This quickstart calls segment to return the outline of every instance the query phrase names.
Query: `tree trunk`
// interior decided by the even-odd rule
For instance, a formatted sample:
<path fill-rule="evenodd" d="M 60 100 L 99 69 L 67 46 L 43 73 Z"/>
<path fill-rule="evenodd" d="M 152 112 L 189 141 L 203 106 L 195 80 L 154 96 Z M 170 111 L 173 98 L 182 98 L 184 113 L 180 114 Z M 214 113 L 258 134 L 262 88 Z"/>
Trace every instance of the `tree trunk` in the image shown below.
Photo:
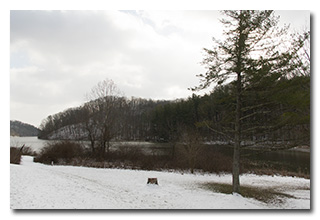
<path fill-rule="evenodd" d="M 175 144 L 176 146 L 175 140 L 172 144 L 172 150 L 171 155 L 172 161 L 175 157 Z"/>
<path fill-rule="evenodd" d="M 244 52 L 246 45 L 245 43 L 248 36 L 244 31 L 246 27 L 246 23 L 245 12 L 241 11 L 240 16 L 239 25 L 239 38 L 236 46 L 239 47 L 235 50 L 237 50 L 236 59 L 237 59 L 236 64 L 237 82 L 236 80 L 236 102 L 235 125 L 235 137 L 233 161 L 233 193 L 240 193 L 240 156 L 241 134 L 241 104 L 242 82 L 241 75 L 243 68 L 243 62 Z"/>
<path fill-rule="evenodd" d="M 235 143 L 234 147 L 233 164 L 233 172 L 232 170 L 233 176 L 233 192 L 236 193 L 240 193 L 240 176 L 239 178 L 240 172 L 240 155 L 241 135 L 241 120 L 240 122 L 241 114 L 241 73 L 237 73 L 237 79 L 236 106 L 236 110 L 235 131 Z"/>
<path fill-rule="evenodd" d="M 95 140 L 91 139 L 90 140 L 92 153 L 96 152 L 95 151 Z"/>
<path fill-rule="evenodd" d="M 105 140 L 101 141 L 101 152 L 102 150 L 101 154 L 101 158 L 104 159 L 105 159 L 106 146 L 106 142 L 104 141 Z"/>
<path fill-rule="evenodd" d="M 194 174 L 195 162 L 195 156 L 192 156 L 191 161 L 191 174 Z"/>
<path fill-rule="evenodd" d="M 233 164 L 233 172 L 232 170 L 233 176 L 233 192 L 236 193 L 240 193 L 240 176 L 239 178 L 240 171 L 239 166 L 240 168 L 240 151 L 239 142 L 238 144 L 236 140 L 236 142 L 234 147 Z"/>
<path fill-rule="evenodd" d="M 109 157 L 110 147 L 110 141 L 108 139 L 107 144 L 107 154 Z"/>

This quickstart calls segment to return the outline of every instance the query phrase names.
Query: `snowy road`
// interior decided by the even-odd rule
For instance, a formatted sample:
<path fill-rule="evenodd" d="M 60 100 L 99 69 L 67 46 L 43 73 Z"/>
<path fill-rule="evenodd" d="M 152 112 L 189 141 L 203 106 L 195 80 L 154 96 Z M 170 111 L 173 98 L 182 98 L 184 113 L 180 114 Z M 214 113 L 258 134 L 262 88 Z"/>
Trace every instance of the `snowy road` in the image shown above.
<path fill-rule="evenodd" d="M 241 183 L 249 185 L 274 187 L 280 188 L 289 194 L 296 197 L 288 199 L 283 203 L 266 204 L 253 199 L 245 198 L 238 195 L 230 195 L 211 192 L 200 187 L 200 184 L 211 181 L 226 183 L 231 183 L 231 175 L 196 175 L 165 172 L 124 170 L 118 169 L 101 169 L 80 167 L 64 166 L 49 166 L 32 162 L 32 157 L 24 156 L 21 165 L 10 165 L 10 207 L 13 209 L 268 209 L 272 208 L 299 209 L 310 209 L 310 190 L 292 190 L 299 186 L 310 187 L 310 180 L 290 177 L 273 177 L 267 176 L 245 175 L 241 176 Z M 159 182 L 159 186 L 146 184 L 147 177 L 157 177 Z"/>

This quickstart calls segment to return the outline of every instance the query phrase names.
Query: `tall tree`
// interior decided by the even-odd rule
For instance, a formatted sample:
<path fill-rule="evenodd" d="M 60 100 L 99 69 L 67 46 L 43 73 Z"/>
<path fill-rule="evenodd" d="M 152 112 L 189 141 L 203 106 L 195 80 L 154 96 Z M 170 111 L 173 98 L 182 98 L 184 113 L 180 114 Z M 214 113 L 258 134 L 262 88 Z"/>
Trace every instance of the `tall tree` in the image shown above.
<path fill-rule="evenodd" d="M 275 76 L 277 80 L 283 75 L 292 72 L 299 65 L 291 60 L 295 57 L 296 49 L 284 47 L 284 42 L 282 38 L 287 35 L 287 28 L 278 29 L 277 25 L 279 18 L 275 16 L 273 11 L 263 11 L 241 10 L 239 11 L 223 11 L 224 17 L 221 21 L 225 28 L 224 32 L 225 40 L 221 41 L 214 39 L 214 49 L 203 49 L 206 53 L 203 63 L 208 69 L 206 73 L 198 75 L 201 78 L 200 85 L 192 89 L 199 90 L 209 87 L 212 83 L 222 84 L 226 82 L 234 80 L 234 94 L 236 102 L 235 106 L 234 131 L 233 182 L 233 192 L 240 193 L 240 150 L 242 139 L 242 128 L 245 117 L 243 113 L 242 105 L 243 93 L 250 81 L 254 77 L 259 77 L 259 80 L 269 74 Z"/>
<path fill-rule="evenodd" d="M 90 112 L 90 117 L 88 117 L 87 129 L 88 129 L 92 132 L 89 132 L 89 138 L 94 145 L 94 140 L 90 138 L 96 136 L 100 144 L 101 149 L 102 153 L 102 157 L 104 157 L 106 152 L 109 153 L 110 147 L 110 141 L 114 138 L 117 133 L 117 128 L 120 110 L 123 104 L 123 99 L 119 98 L 122 94 L 121 92 L 113 81 L 108 79 L 105 79 L 97 84 L 86 97 L 91 101 L 87 103 L 87 108 Z M 94 149 L 93 145 L 91 149 Z"/>

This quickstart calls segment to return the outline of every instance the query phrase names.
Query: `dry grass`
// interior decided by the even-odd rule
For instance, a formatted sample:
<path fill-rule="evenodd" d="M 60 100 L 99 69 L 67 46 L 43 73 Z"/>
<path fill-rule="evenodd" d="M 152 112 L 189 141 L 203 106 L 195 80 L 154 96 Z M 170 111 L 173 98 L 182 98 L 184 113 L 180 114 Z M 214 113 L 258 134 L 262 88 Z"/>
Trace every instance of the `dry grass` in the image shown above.
<path fill-rule="evenodd" d="M 240 190 L 240 194 L 244 197 L 248 198 L 252 198 L 265 203 L 275 203 L 273 202 L 282 203 L 283 199 L 290 198 L 295 198 L 294 196 L 287 194 L 273 188 L 269 188 L 255 187 L 246 185 L 242 185 Z M 201 187 L 214 192 L 228 194 L 232 194 L 232 186 L 233 185 L 224 183 L 209 182 L 207 183 L 201 184 Z M 304 187 L 300 189 L 296 189 L 298 190 L 311 190 Z"/>

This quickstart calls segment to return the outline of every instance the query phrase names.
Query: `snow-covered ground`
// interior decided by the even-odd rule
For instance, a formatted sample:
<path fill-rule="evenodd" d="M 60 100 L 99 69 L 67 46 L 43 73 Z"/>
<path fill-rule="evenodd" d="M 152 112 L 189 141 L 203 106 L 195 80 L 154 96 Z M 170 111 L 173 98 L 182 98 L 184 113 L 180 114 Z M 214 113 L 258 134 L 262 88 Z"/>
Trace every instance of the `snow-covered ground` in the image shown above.
<path fill-rule="evenodd" d="M 66 166 L 50 166 L 37 163 L 33 163 L 33 157 L 23 156 L 21 165 L 10 165 L 10 209 L 276 209 L 310 209 L 310 190 L 304 190 L 310 187 L 310 180 L 292 177 L 245 175 L 241 175 L 241 184 L 259 187 L 273 187 L 293 196 L 295 198 L 284 198 L 284 202 L 264 203 L 251 198 L 245 198 L 239 195 L 217 193 L 204 189 L 200 184 L 212 181 L 224 183 L 231 183 L 231 175 L 199 174 L 183 174 L 175 172 L 140 171 L 116 169 L 102 169 Z M 157 177 L 160 185 L 146 185 L 147 178 Z"/>

